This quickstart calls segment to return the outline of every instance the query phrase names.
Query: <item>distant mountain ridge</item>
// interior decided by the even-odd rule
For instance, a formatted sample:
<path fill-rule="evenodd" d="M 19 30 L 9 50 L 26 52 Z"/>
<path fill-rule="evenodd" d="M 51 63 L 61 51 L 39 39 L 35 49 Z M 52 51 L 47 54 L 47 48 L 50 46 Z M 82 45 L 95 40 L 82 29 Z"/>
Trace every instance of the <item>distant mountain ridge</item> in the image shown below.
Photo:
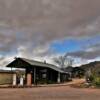
<path fill-rule="evenodd" d="M 91 62 L 87 64 L 79 66 L 81 67 L 81 68 L 85 70 L 92 69 L 100 69 L 100 61 L 93 61 L 95 62 Z"/>

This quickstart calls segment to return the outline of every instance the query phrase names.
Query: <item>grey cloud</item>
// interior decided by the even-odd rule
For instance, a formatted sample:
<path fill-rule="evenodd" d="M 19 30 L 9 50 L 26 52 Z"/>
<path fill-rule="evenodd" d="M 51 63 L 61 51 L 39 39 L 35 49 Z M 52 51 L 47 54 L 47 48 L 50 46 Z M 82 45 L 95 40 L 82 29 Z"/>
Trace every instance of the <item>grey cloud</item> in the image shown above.
<path fill-rule="evenodd" d="M 94 59 L 98 57 L 99 57 L 100 53 L 100 50 L 98 51 L 91 52 L 81 51 L 70 53 L 67 55 L 71 56 L 84 59 Z"/>
<path fill-rule="evenodd" d="M 25 52 L 30 52 L 38 46 L 49 44 L 53 41 L 69 37 L 73 37 L 73 38 L 77 37 L 79 38 L 85 36 L 90 36 L 94 35 L 99 34 L 100 28 L 100 16 L 99 12 L 100 6 L 100 1 L 98 0 L 0 0 L 0 51 L 10 51 L 18 49 L 21 46 L 27 47 L 29 49 L 25 50 Z M 24 52 L 24 50 L 20 51 L 22 52 L 23 51 Z"/>
<path fill-rule="evenodd" d="M 2 24 L 11 29 L 14 28 L 19 30 L 20 29 L 29 31 L 29 33 L 31 29 L 33 32 L 33 34 L 40 33 L 44 35 L 44 36 L 49 33 L 50 34 L 56 34 L 56 36 L 60 36 L 60 34 L 63 34 L 65 36 L 70 35 L 72 33 L 69 34 L 69 31 L 76 27 L 80 27 L 78 26 L 83 25 L 81 26 L 91 23 L 91 21 L 95 20 L 99 15 L 99 7 L 100 1 L 96 0 L 75 0 L 76 1 L 70 0 L 32 0 L 8 0 L 0 0 L 0 5 L 1 9 L 0 14 L 0 18 L 2 22 Z"/>
<path fill-rule="evenodd" d="M 0 34 L 0 52 L 3 51 L 1 52 L 9 51 L 10 49 L 14 49 L 13 48 L 16 44 L 16 38 L 15 34 L 9 34 L 9 30 L 6 34 L 2 32 Z M 7 33 L 8 33 L 8 34 L 7 35 Z"/>
<path fill-rule="evenodd" d="M 84 59 L 94 59 L 98 57 L 100 57 L 100 43 L 98 43 L 93 45 L 92 45 L 87 48 L 84 48 L 84 50 L 82 50 L 74 52 L 68 53 L 68 56 L 70 56 Z"/>
<path fill-rule="evenodd" d="M 100 43 L 95 43 L 97 44 L 91 45 L 90 44 L 89 48 L 98 49 L 100 49 Z"/>

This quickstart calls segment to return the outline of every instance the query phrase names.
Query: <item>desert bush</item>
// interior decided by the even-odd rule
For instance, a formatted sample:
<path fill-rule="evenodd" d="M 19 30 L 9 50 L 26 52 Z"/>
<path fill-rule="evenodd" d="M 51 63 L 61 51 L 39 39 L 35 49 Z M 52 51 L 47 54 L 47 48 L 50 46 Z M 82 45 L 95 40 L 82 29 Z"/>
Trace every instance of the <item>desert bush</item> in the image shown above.
<path fill-rule="evenodd" d="M 99 87 L 100 87 L 100 77 L 95 76 L 92 83 L 93 83 L 94 86 Z"/>
<path fill-rule="evenodd" d="M 92 75 L 90 77 L 91 84 L 96 87 L 100 87 L 100 76 L 96 75 L 98 74 L 92 73 Z"/>

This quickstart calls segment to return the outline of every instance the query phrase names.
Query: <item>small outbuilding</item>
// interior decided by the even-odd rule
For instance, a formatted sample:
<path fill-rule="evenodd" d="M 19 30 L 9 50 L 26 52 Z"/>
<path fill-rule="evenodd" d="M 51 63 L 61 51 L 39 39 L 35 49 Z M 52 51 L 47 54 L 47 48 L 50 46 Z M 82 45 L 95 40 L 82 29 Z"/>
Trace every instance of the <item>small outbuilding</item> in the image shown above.
<path fill-rule="evenodd" d="M 11 85 L 12 84 L 13 76 L 14 75 L 16 75 L 16 72 L 15 71 L 5 70 L 0 70 L 0 85 Z"/>
<path fill-rule="evenodd" d="M 24 58 L 15 58 L 15 60 L 8 64 L 7 67 L 14 68 L 20 68 L 25 69 L 25 80 L 24 85 L 31 86 L 32 84 L 36 84 L 47 83 L 45 84 L 54 83 L 59 83 L 67 81 L 69 77 L 69 74 L 66 72 L 55 66 L 56 65 L 49 64 L 45 62 L 41 62 L 28 59 Z"/>

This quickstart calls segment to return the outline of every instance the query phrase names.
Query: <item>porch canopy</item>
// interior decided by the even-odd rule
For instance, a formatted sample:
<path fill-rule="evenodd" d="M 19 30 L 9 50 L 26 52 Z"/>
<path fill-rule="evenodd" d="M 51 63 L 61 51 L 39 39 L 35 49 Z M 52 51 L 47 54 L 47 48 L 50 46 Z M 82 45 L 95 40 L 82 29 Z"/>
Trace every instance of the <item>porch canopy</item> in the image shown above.
<path fill-rule="evenodd" d="M 38 67 L 36 68 L 40 67 L 43 68 L 41 67 L 46 68 L 47 68 L 57 71 L 57 72 L 67 74 L 67 73 L 62 70 L 54 65 L 46 63 L 47 62 L 41 62 L 37 61 L 24 58 L 15 58 L 15 60 L 8 64 L 6 67 L 17 68 L 24 68 L 25 69 L 29 68 Z"/>

